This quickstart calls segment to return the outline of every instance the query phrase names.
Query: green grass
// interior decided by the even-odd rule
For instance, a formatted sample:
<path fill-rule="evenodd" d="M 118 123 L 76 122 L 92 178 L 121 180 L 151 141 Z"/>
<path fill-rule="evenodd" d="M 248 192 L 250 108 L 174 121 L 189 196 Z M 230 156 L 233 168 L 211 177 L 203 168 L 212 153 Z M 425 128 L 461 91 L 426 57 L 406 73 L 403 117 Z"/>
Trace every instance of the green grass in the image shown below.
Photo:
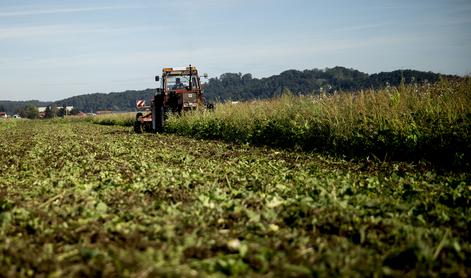
<path fill-rule="evenodd" d="M 172 133 L 207 139 L 220 139 L 231 142 L 246 143 L 284 148 L 298 148 L 323 152 L 349 157 L 375 157 L 381 160 L 417 161 L 426 160 L 442 166 L 462 168 L 471 167 L 471 78 L 455 82 L 442 81 L 437 84 L 417 87 L 413 85 L 351 93 L 341 93 L 331 96 L 309 97 L 295 97 L 288 94 L 274 100 L 217 105 L 216 112 L 199 112 L 173 117 L 167 122 L 166 131 Z"/>
<path fill-rule="evenodd" d="M 85 120 L 86 121 L 96 124 L 105 125 L 117 125 L 121 126 L 132 127 L 134 123 L 136 113 L 131 112 L 129 113 L 107 114 L 92 116 L 86 117 Z"/>
<path fill-rule="evenodd" d="M 174 276 L 180 277 L 213 276 L 359 277 L 372 276 L 451 276 L 466 277 L 470 274 L 471 242 L 469 228 L 471 221 L 470 174 L 466 172 L 437 172 L 424 164 L 378 163 L 371 160 L 351 162 L 314 153 L 194 139 L 170 134 L 133 134 L 129 127 L 92 125 L 86 122 L 44 121 L 0 122 L 0 262 L 1 276 L 17 277 L 38 276 L 63 277 L 94 276 L 136 276 L 141 277 Z M 212 117 L 221 115 L 218 110 Z"/>
<path fill-rule="evenodd" d="M 228 142 L 245 143 L 288 149 L 298 149 L 320 152 L 350 158 L 370 158 L 383 161 L 426 161 L 442 168 L 465 169 L 471 167 L 471 78 L 465 78 L 458 81 L 442 80 L 436 84 L 423 86 L 411 85 L 403 85 L 397 88 L 388 88 L 381 90 L 370 90 L 351 93 L 339 93 L 331 96 L 297 97 L 287 94 L 275 99 L 239 103 L 235 105 L 229 103 L 216 105 L 216 112 L 198 111 L 181 115 L 171 115 L 166 123 L 165 132 L 205 139 L 220 139 Z M 84 120 L 97 124 L 110 125 L 132 126 L 135 118 L 134 113 L 89 117 Z"/>
<path fill-rule="evenodd" d="M 45 120 L 55 123 L 67 123 L 82 122 L 86 122 L 94 124 L 109 126 L 117 126 L 132 127 L 134 123 L 136 112 L 129 112 L 127 113 L 120 113 L 104 114 L 92 116 L 75 116 L 57 117 L 50 119 Z"/>

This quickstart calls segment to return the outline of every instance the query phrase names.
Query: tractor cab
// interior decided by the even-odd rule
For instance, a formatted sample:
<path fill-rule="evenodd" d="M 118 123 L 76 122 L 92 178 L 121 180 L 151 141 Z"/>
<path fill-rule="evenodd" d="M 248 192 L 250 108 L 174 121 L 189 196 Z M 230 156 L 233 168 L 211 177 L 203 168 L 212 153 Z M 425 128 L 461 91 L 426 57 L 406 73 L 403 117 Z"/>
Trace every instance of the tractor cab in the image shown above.
<path fill-rule="evenodd" d="M 196 108 L 203 104 L 204 101 L 201 83 L 196 67 L 190 65 L 189 67 L 179 68 L 164 68 L 162 72 L 162 76 L 160 90 L 157 91 L 163 95 L 164 106 L 166 107 L 166 111 L 178 112 L 191 110 Z M 160 76 L 156 76 L 156 81 L 160 80 Z"/>
<path fill-rule="evenodd" d="M 135 103 L 139 110 L 149 111 L 145 114 L 141 112 L 136 114 L 136 120 L 134 126 L 135 132 L 139 133 L 143 130 L 151 132 L 161 131 L 163 128 L 167 112 L 178 113 L 185 111 L 193 110 L 199 107 L 204 107 L 206 104 L 203 95 L 203 91 L 201 81 L 196 67 L 190 65 L 189 67 L 173 68 L 163 68 L 161 77 L 156 75 L 155 81 L 160 82 L 150 106 L 146 106 L 144 100 L 139 100 Z M 203 76 L 207 79 L 207 73 Z"/>

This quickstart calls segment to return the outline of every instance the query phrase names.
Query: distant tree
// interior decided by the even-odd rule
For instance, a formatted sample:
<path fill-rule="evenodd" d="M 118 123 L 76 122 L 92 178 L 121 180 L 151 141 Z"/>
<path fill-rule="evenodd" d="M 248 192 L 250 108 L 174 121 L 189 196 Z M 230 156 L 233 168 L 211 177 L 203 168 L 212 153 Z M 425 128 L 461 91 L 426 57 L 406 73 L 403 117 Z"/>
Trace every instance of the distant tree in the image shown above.
<path fill-rule="evenodd" d="M 2 105 L 0 105 L 0 112 L 5 112 L 6 110 L 4 106 Z"/>
<path fill-rule="evenodd" d="M 423 72 L 411 70 L 400 70 L 389 72 L 382 72 L 370 75 L 356 70 L 338 66 L 332 68 L 304 70 L 287 70 L 279 74 L 264 78 L 255 78 L 249 73 L 225 73 L 217 77 L 212 77 L 204 87 L 206 100 L 213 101 L 264 99 L 282 94 L 284 89 L 288 89 L 295 95 L 306 95 L 319 94 L 321 91 L 327 93 L 338 91 L 352 91 L 373 88 L 378 89 L 388 86 L 400 86 L 402 79 L 406 85 L 412 83 L 419 84 L 434 83 L 439 79 L 440 75 L 430 72 Z M 66 111 L 62 107 L 66 105 L 72 106 L 80 111 L 87 112 L 93 112 L 103 110 L 126 111 L 136 111 L 135 104 L 137 99 L 151 100 L 155 93 L 155 89 L 147 89 L 140 91 L 128 91 L 116 93 L 97 93 L 75 96 L 52 103 L 48 102 L 30 101 L 17 102 L 9 101 L 0 101 L 0 105 L 4 106 L 4 112 L 12 113 L 23 109 L 28 103 L 37 107 L 51 106 L 51 115 L 64 116 Z M 442 77 L 448 79 L 460 78 L 457 76 L 446 75 Z"/>
<path fill-rule="evenodd" d="M 53 117 L 57 117 L 58 113 L 58 107 L 54 104 L 52 104 L 51 107 L 51 114 Z"/>
<path fill-rule="evenodd" d="M 24 115 L 24 107 L 18 107 L 16 108 L 14 113 L 17 114 L 21 116 L 23 113 Z"/>
<path fill-rule="evenodd" d="M 63 117 L 67 115 L 67 112 L 65 104 L 63 107 L 58 108 L 57 116 L 59 117 Z"/>
<path fill-rule="evenodd" d="M 245 83 L 247 83 L 251 81 L 252 79 L 252 74 L 248 73 L 246 75 L 245 73 L 242 77 L 242 81 Z"/>
<path fill-rule="evenodd" d="M 32 105 L 29 104 L 24 107 L 25 108 L 20 109 L 19 113 L 21 117 L 31 119 L 35 119 L 39 118 L 39 113 L 38 108 Z"/>
<path fill-rule="evenodd" d="M 44 113 L 44 118 L 52 118 L 53 116 L 51 114 L 51 110 L 50 106 L 47 106 Z"/>
<path fill-rule="evenodd" d="M 74 107 L 70 112 L 70 115 L 78 115 L 80 112 L 80 110 Z"/>
<path fill-rule="evenodd" d="M 45 118 L 53 118 L 57 116 L 57 111 L 58 113 L 57 107 L 54 105 L 50 105 L 52 106 L 47 106 L 45 112 Z"/>

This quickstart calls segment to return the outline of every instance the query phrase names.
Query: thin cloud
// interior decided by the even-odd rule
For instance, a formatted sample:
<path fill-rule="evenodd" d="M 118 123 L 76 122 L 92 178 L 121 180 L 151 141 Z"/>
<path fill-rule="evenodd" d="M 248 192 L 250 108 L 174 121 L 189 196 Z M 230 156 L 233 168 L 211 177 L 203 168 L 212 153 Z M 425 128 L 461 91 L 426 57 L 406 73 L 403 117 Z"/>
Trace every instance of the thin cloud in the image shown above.
<path fill-rule="evenodd" d="M 362 31 L 381 28 L 392 25 L 389 23 L 376 23 L 374 24 L 354 25 L 347 26 L 332 30 L 334 32 L 345 32 L 358 31 Z"/>
<path fill-rule="evenodd" d="M 161 63 L 179 64 L 203 57 L 212 57 L 204 59 L 209 62 L 214 61 L 223 61 L 228 63 L 233 59 L 241 61 L 267 60 L 271 57 L 317 57 L 323 55 L 337 54 L 340 51 L 351 50 L 355 51 L 362 48 L 375 46 L 411 44 L 420 42 L 424 38 L 420 38 L 413 36 L 388 36 L 383 37 L 352 39 L 307 40 L 297 45 L 281 44 L 267 49 L 265 45 L 261 44 L 254 44 L 242 46 L 234 46 L 230 47 L 222 46 L 199 48 L 195 48 L 190 52 L 184 49 L 179 49 L 155 51 L 133 51 L 122 53 L 117 53 L 101 52 L 73 56 L 53 57 L 38 59 L 13 59 L 5 61 L 4 70 L 21 69 L 57 68 L 98 67 L 141 65 L 146 64 L 150 61 L 157 61 Z"/>
<path fill-rule="evenodd" d="M 45 37 L 81 34 L 94 34 L 101 33 L 109 35 L 118 33 L 121 34 L 131 33 L 140 31 L 157 30 L 157 27 L 140 26 L 126 27 L 105 27 L 81 25 L 75 25 L 66 24 L 62 25 L 37 25 L 13 27 L 8 27 L 0 28 L 0 40 L 25 39 L 29 39 L 37 37 L 44 39 Z"/>
<path fill-rule="evenodd" d="M 73 29 L 69 27 L 61 25 L 45 25 L 43 26 L 32 26 L 14 27 L 0 28 L 0 40 L 11 39 L 25 38 L 29 38 L 37 36 L 43 37 L 49 35 L 54 35 L 66 33 L 72 31 L 77 32 L 77 29 Z"/>
<path fill-rule="evenodd" d="M 0 12 L 0 17 L 11 17 L 26 16 L 43 15 L 56 14 L 71 13 L 88 12 L 97 11 L 116 10 L 130 8 L 132 7 L 128 6 L 101 6 L 99 7 L 94 7 L 72 8 L 57 8 L 41 9 L 36 9 L 30 8 L 26 10 L 19 10 L 3 12 Z"/>

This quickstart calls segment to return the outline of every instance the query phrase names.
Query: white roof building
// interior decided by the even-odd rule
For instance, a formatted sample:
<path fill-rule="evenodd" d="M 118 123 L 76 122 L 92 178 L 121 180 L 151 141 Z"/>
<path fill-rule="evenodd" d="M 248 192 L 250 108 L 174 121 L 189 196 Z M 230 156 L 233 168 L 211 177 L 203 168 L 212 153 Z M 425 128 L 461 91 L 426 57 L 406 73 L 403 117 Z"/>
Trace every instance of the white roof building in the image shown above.
<path fill-rule="evenodd" d="M 47 107 L 37 107 L 39 113 L 44 113 L 46 111 Z M 66 106 L 66 111 L 69 112 L 73 110 L 74 106 Z M 56 107 L 59 109 L 64 108 L 62 107 Z"/>

